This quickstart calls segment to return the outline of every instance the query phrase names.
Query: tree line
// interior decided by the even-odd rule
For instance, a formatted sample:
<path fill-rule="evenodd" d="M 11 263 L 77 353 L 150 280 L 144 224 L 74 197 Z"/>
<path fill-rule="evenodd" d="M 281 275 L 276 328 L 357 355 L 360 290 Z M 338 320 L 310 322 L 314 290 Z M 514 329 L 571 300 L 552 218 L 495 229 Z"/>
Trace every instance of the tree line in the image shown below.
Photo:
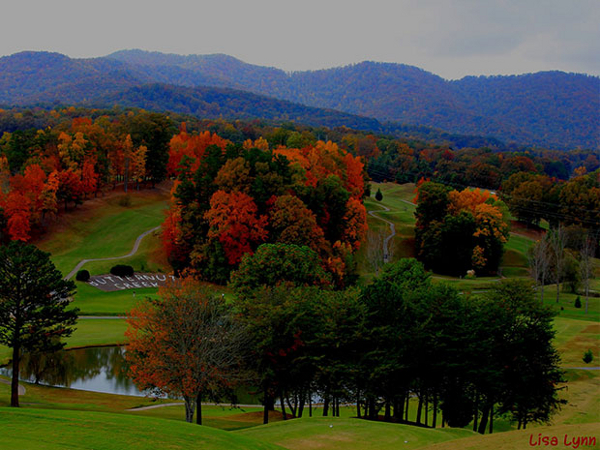
<path fill-rule="evenodd" d="M 116 120 L 107 116 L 89 117 L 69 117 L 60 121 L 53 127 L 5 132 L 0 139 L 0 241 L 16 240 L 27 241 L 43 232 L 48 221 L 59 212 L 61 205 L 65 211 L 71 205 L 78 205 L 85 199 L 114 187 L 118 183 L 123 183 L 125 192 L 133 186 L 139 189 L 140 183 L 155 184 L 165 179 L 168 143 L 174 132 L 172 121 L 164 114 L 141 112 L 137 114 L 124 114 Z M 60 112 L 52 111 L 48 115 L 61 116 Z"/>
<path fill-rule="evenodd" d="M 10 239 L 26 240 L 43 232 L 47 222 L 61 210 L 121 184 L 128 186 L 153 185 L 168 177 L 177 177 L 181 158 L 172 158 L 173 145 L 184 145 L 181 140 L 170 143 L 185 122 L 189 136 L 211 133 L 231 145 L 243 146 L 245 142 L 262 140 L 262 149 L 302 149 L 315 146 L 320 141 L 335 143 L 342 151 L 361 158 L 370 179 L 378 181 L 416 182 L 423 177 L 461 190 L 468 186 L 497 190 L 518 218 L 533 224 L 546 217 L 564 222 L 582 220 L 597 223 L 597 173 L 600 164 L 596 152 L 580 150 L 566 152 L 524 148 L 504 150 L 485 147 L 454 150 L 450 145 L 407 136 L 401 139 L 341 127 L 329 128 L 261 120 L 247 121 L 203 120 L 187 116 L 116 107 L 110 110 L 58 107 L 52 110 L 34 109 L 0 110 L 0 220 L 0 237 L 4 243 Z"/>
<path fill-rule="evenodd" d="M 226 398 L 238 385 L 252 386 L 263 400 L 265 424 L 277 401 L 285 418 L 311 415 L 318 400 L 324 416 L 339 416 L 340 405 L 353 404 L 359 418 L 432 426 L 472 427 L 481 433 L 493 431 L 493 418 L 505 416 L 522 428 L 534 422 L 546 422 L 560 406 L 559 392 L 562 381 L 558 355 L 553 346 L 552 312 L 535 300 L 533 288 L 523 281 L 504 281 L 482 296 L 464 296 L 448 285 L 433 284 L 422 264 L 411 258 L 385 266 L 380 276 L 363 289 L 332 290 L 308 270 L 291 275 L 282 269 L 272 276 L 288 275 L 275 283 L 256 270 L 267 259 L 273 268 L 285 263 L 285 252 L 303 251 L 287 244 L 266 244 L 268 259 L 260 247 L 255 256 L 247 255 L 233 278 L 234 299 L 228 300 L 197 285 L 196 281 L 186 278 L 181 285 L 163 289 L 161 299 L 149 301 L 132 312 L 128 320 L 130 345 L 127 355 L 136 381 L 141 387 L 183 395 L 186 403 L 186 419 L 191 422 L 203 399 Z M 276 260 L 274 250 L 280 251 L 280 259 Z M 408 405 L 416 402 L 416 412 Z M 201 423 L 201 410 L 195 419 Z"/>

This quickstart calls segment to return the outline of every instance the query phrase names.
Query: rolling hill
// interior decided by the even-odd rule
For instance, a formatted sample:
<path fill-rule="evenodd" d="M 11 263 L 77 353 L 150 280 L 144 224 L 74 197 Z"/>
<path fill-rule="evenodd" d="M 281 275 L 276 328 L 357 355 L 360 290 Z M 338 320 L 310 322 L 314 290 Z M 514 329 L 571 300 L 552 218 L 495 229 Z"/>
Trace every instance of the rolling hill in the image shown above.
<path fill-rule="evenodd" d="M 395 131 L 400 123 L 417 127 L 432 127 L 452 134 L 488 136 L 505 142 L 561 149 L 584 148 L 600 148 L 600 131 L 598 125 L 600 106 L 600 78 L 585 75 L 550 72 L 512 76 L 471 77 L 450 81 L 416 67 L 399 64 L 367 62 L 325 70 L 287 73 L 278 69 L 249 64 L 227 55 L 180 55 L 134 50 L 123 50 L 101 58 L 87 59 L 72 59 L 56 53 L 24 52 L 0 58 L 0 105 L 60 104 L 121 105 L 190 113 L 209 117 L 246 118 L 250 117 L 301 121 L 315 125 L 335 126 L 342 125 L 374 131 Z"/>

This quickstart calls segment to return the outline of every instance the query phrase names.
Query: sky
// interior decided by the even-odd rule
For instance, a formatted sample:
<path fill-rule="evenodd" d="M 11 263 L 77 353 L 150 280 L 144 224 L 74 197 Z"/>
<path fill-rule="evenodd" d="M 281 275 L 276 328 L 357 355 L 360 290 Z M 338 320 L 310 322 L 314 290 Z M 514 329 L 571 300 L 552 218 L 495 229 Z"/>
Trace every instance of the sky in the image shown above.
<path fill-rule="evenodd" d="M 414 65 L 448 79 L 456 79 L 468 75 L 501 75 L 553 70 L 600 75 L 600 0 L 294 0 L 170 0 L 166 1 L 146 0 L 18 0 L 3 5 L 0 20 L 0 57 L 27 50 L 60 52 L 74 58 L 100 57 L 122 49 L 139 49 L 181 54 L 201 54 L 224 53 L 252 64 L 276 67 L 286 71 L 313 70 L 347 65 L 367 60 Z"/>

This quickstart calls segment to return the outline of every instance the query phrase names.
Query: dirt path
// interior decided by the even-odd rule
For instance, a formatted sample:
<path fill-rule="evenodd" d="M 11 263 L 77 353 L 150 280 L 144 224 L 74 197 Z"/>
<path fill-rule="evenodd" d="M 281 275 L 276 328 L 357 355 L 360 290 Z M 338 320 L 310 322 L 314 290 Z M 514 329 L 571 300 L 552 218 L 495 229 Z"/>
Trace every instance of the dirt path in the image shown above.
<path fill-rule="evenodd" d="M 76 266 L 64 279 L 67 280 L 74 276 L 81 267 L 85 264 L 89 262 L 115 260 L 127 258 L 133 256 L 138 250 L 140 245 L 143 238 L 155 231 L 160 229 L 160 225 L 141 234 L 136 240 L 134 244 L 133 248 L 131 252 L 127 254 L 122 256 L 101 258 L 91 259 L 85 259 L 79 262 Z"/>
<path fill-rule="evenodd" d="M 375 213 L 381 211 L 389 212 L 391 210 L 387 207 L 382 205 L 377 205 L 384 209 L 375 211 L 368 211 L 368 214 L 377 219 L 382 221 L 386 223 L 390 226 L 390 231 L 391 231 L 390 235 L 385 238 L 383 244 L 383 263 L 385 264 L 389 262 L 389 254 L 388 250 L 390 241 L 396 235 L 395 224 L 383 218 L 376 215 Z"/>
<path fill-rule="evenodd" d="M 26 390 L 25 387 L 19 384 L 18 387 L 18 395 L 21 396 L 25 395 L 26 394 Z M 0 383 L 4 384 L 11 385 L 11 381 L 3 378 L 0 378 Z"/>

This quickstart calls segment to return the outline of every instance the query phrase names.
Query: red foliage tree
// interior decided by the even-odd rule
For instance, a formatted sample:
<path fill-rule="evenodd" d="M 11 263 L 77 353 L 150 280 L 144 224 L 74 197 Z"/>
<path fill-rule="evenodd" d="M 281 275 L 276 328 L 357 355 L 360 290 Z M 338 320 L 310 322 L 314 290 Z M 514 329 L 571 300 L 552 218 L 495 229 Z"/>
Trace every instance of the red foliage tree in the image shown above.
<path fill-rule="evenodd" d="M 224 299 L 213 291 L 201 286 L 191 278 L 182 278 L 178 282 L 159 291 L 160 300 L 139 303 L 129 314 L 127 335 L 129 343 L 126 355 L 134 381 L 141 389 L 154 389 L 168 394 L 182 396 L 185 402 L 187 422 L 192 422 L 195 407 L 198 408 L 197 424 L 202 424 L 201 401 L 221 387 L 231 387 L 238 378 L 237 372 L 245 346 L 245 334 L 243 329 L 237 325 Z"/>
<path fill-rule="evenodd" d="M 31 206 L 30 201 L 27 197 L 17 190 L 13 190 L 7 196 L 5 204 L 5 213 L 8 218 L 7 223 L 8 234 L 12 240 L 20 240 L 26 242 L 30 239 L 30 233 L 31 227 L 30 223 L 31 211 Z"/>
<path fill-rule="evenodd" d="M 367 229 L 367 214 L 366 209 L 362 202 L 354 198 L 350 198 L 347 203 L 347 211 L 343 219 L 345 226 L 342 236 L 343 240 L 350 245 L 354 250 L 358 250 L 366 235 Z"/>
<path fill-rule="evenodd" d="M 211 226 L 207 236 L 211 239 L 218 239 L 223 246 L 229 265 L 238 265 L 244 253 L 252 253 L 254 245 L 265 241 L 268 234 L 266 229 L 267 217 L 257 215 L 257 205 L 250 196 L 244 193 L 217 191 L 211 198 L 210 203 L 211 209 L 204 215 Z"/>

